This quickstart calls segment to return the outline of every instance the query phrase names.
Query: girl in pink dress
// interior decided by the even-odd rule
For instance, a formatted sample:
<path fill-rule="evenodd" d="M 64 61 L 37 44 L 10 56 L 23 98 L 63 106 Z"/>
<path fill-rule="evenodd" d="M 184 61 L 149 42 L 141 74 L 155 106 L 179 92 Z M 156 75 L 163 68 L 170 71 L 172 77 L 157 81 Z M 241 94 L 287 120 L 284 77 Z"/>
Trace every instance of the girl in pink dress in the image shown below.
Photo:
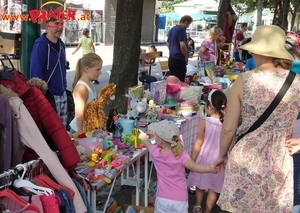
<path fill-rule="evenodd" d="M 219 154 L 220 140 L 220 136 L 224 114 L 225 108 L 227 103 L 227 99 L 224 93 L 218 90 L 212 90 L 205 99 L 205 110 L 208 116 L 205 119 L 201 120 L 198 128 L 197 136 L 191 156 L 191 158 L 195 163 L 203 165 L 210 165 L 218 159 Z M 222 187 L 224 179 L 224 171 L 220 171 L 222 172 L 218 174 L 206 173 L 208 174 L 202 174 L 194 172 L 190 172 L 188 179 L 188 186 L 196 186 L 196 202 L 193 208 L 193 212 L 202 212 L 201 202 L 204 196 L 205 190 L 208 190 L 208 194 L 206 204 L 205 212 L 210 213 L 217 199 L 217 194 L 221 192 Z"/>

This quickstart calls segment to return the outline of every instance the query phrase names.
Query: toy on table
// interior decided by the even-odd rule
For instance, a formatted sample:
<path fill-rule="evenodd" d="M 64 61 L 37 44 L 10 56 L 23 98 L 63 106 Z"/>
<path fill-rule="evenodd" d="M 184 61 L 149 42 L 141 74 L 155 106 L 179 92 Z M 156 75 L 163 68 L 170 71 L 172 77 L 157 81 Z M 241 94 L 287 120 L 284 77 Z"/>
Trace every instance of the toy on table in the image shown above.
<path fill-rule="evenodd" d="M 134 128 L 132 129 L 132 133 L 134 136 L 134 148 L 137 148 L 138 144 L 137 142 L 138 138 L 139 129 L 138 128 Z"/>
<path fill-rule="evenodd" d="M 115 91 L 116 85 L 113 83 L 111 83 L 102 88 L 98 95 L 98 100 L 94 100 L 85 105 L 84 111 L 83 130 L 86 132 L 91 131 L 96 128 L 100 129 L 106 127 L 107 118 L 105 112 L 104 113 L 104 108 L 106 104 L 106 99 L 110 97 L 110 101 L 115 99 Z"/>
<path fill-rule="evenodd" d="M 127 113 L 126 118 L 134 120 L 139 119 L 139 114 L 141 113 L 145 113 L 148 109 L 149 105 L 148 107 L 147 101 L 146 99 L 140 100 L 136 98 L 131 90 L 129 90 L 127 94 L 125 96 L 130 98 L 130 106 L 131 110 Z"/>
<path fill-rule="evenodd" d="M 117 155 L 117 156 L 114 161 L 113 160 L 110 164 L 110 166 L 116 167 L 114 168 L 119 167 L 124 164 L 129 164 L 129 157 L 124 155 Z"/>
<path fill-rule="evenodd" d="M 114 133 L 115 133 L 115 129 L 117 129 L 121 134 L 123 129 L 123 128 L 120 122 L 119 121 L 119 117 L 118 113 L 116 109 L 111 109 L 109 113 L 109 114 L 106 126 L 107 131 Z"/>
<path fill-rule="evenodd" d="M 121 141 L 121 137 L 114 136 L 113 139 L 113 144 L 117 145 L 118 147 L 118 148 L 122 149 L 126 149 L 128 147 L 123 143 Z"/>

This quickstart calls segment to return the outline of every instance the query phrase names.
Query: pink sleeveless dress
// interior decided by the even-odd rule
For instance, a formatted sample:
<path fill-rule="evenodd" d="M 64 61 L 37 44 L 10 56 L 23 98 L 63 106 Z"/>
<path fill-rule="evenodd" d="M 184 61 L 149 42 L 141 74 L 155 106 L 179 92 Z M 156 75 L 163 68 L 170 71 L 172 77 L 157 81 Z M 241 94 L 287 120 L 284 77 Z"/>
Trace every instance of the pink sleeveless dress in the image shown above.
<path fill-rule="evenodd" d="M 210 165 L 217 160 L 219 156 L 220 144 L 220 135 L 222 127 L 222 124 L 219 119 L 210 117 L 205 118 L 206 123 L 206 127 L 205 131 L 204 140 L 202 147 L 196 160 L 196 164 L 206 165 Z M 221 191 L 224 179 L 224 169 L 218 174 L 208 173 L 202 174 L 195 172 L 190 172 L 187 182 L 188 182 L 188 186 L 195 186 L 201 190 L 205 190 L 210 189 L 218 193 Z"/>

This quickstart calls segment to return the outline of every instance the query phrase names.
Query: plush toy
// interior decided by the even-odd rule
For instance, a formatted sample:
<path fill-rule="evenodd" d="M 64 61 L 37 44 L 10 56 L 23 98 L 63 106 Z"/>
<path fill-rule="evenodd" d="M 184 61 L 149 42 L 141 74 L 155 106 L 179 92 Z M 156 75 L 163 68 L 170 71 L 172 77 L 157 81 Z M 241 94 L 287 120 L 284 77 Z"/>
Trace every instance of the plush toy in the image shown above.
<path fill-rule="evenodd" d="M 85 160 L 87 157 L 87 155 L 86 150 L 83 146 L 80 145 L 76 146 L 77 151 L 80 157 L 81 161 Z"/>
<path fill-rule="evenodd" d="M 148 122 L 156 122 L 159 116 L 157 111 L 156 110 L 156 106 L 153 107 L 149 106 L 149 109 L 145 115 L 146 115 Z"/>
<path fill-rule="evenodd" d="M 184 100 L 185 101 L 193 99 L 198 99 L 199 93 L 195 90 L 193 88 L 189 88 L 186 90 L 181 94 L 180 95 L 180 99 Z"/>
<path fill-rule="evenodd" d="M 104 128 L 106 127 L 107 117 L 104 111 L 104 106 L 105 108 L 107 98 L 110 98 L 110 100 L 114 100 L 115 98 L 115 91 L 116 85 L 113 83 L 111 83 L 102 88 L 98 95 L 98 100 L 94 100 L 85 105 L 84 114 L 83 128 L 85 132 L 88 132 L 98 128 L 99 129 Z"/>
<path fill-rule="evenodd" d="M 147 99 L 147 101 L 149 101 L 153 100 L 153 97 L 150 91 L 149 90 L 149 89 L 145 90 L 143 92 L 143 98 Z"/>
<path fill-rule="evenodd" d="M 139 118 L 139 114 L 147 112 L 149 105 L 148 107 L 147 101 L 146 99 L 140 100 L 135 97 L 134 93 L 130 90 L 129 90 L 128 94 L 125 95 L 125 96 L 130 98 L 130 106 L 131 110 L 127 113 L 126 118 L 134 120 Z"/>

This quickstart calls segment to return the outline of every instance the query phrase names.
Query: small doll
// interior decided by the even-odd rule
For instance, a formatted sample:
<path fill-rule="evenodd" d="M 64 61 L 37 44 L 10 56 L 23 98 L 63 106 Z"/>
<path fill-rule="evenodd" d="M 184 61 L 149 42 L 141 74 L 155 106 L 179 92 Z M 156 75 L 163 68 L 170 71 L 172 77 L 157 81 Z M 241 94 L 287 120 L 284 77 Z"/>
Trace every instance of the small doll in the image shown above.
<path fill-rule="evenodd" d="M 123 128 L 120 122 L 119 121 L 119 117 L 118 113 L 116 109 L 111 109 L 109 113 L 109 114 L 107 122 L 107 131 L 114 133 L 116 129 L 119 130 L 120 133 L 122 133 Z"/>

